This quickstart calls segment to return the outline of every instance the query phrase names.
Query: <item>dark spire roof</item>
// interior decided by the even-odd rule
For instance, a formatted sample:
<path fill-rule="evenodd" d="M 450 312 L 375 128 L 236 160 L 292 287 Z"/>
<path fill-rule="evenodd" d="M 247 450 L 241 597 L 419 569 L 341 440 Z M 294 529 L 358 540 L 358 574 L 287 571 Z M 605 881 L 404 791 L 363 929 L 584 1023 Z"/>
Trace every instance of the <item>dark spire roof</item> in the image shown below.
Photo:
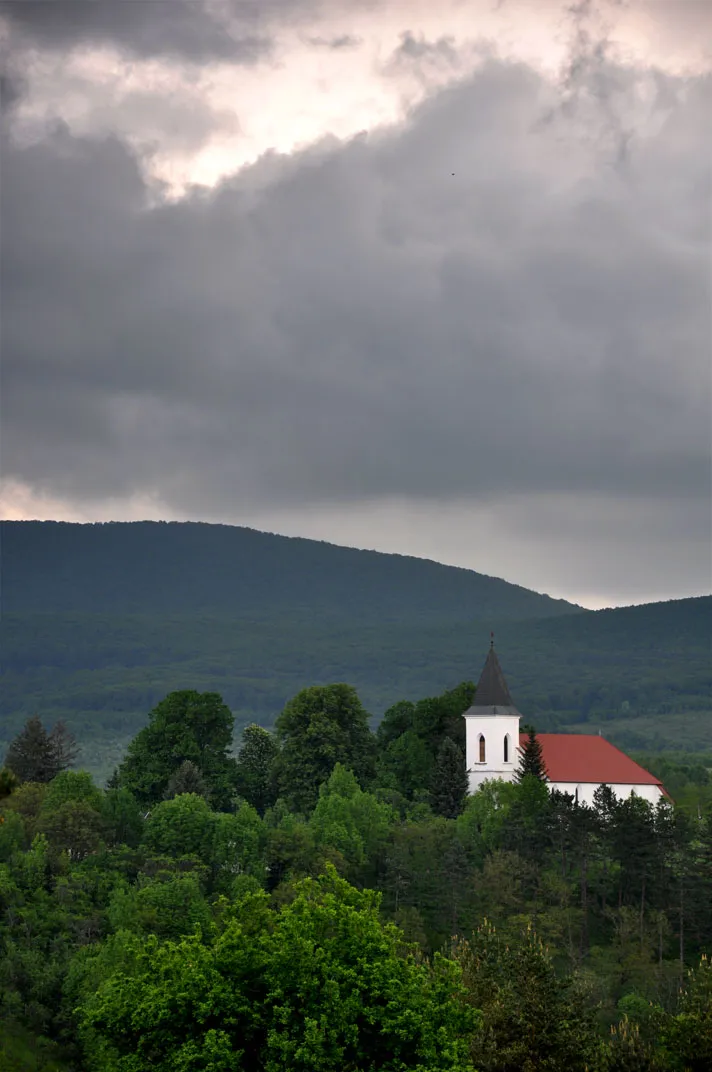
<path fill-rule="evenodd" d="M 502 669 L 492 643 L 478 683 L 474 702 L 477 707 L 515 707 L 504 677 Z"/>
<path fill-rule="evenodd" d="M 501 666 L 494 648 L 494 637 L 491 633 L 491 645 L 478 683 L 473 706 L 468 713 L 495 714 L 519 714 L 510 694 Z"/>

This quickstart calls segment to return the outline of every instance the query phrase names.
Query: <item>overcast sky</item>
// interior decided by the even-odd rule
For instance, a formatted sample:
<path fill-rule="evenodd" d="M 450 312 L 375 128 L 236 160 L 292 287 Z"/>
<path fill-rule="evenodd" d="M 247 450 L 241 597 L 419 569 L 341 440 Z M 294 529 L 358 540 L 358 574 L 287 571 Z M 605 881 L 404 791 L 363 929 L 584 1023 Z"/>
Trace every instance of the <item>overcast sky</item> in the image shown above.
<path fill-rule="evenodd" d="M 469 567 L 594 607 L 698 594 L 710 591 L 712 387 L 712 5 L 706 0 L 608 0 L 570 4 L 533 0 L 218 0 L 212 3 L 20 1 L 0 4 L 2 79 L 0 282 L 2 365 L 2 517 L 80 520 L 161 518 L 221 521 L 432 558 Z"/>

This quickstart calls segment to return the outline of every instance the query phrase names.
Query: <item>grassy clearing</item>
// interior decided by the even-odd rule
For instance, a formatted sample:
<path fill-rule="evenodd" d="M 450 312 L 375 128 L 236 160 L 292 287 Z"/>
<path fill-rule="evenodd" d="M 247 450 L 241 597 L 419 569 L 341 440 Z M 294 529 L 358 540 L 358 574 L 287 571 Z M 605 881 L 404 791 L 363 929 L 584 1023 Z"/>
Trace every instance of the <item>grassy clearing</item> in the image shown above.
<path fill-rule="evenodd" d="M 646 716 L 591 722 L 560 727 L 563 732 L 597 734 L 600 730 L 604 737 L 627 751 L 658 752 L 709 752 L 712 748 L 712 709 L 707 711 L 691 711 L 666 715 Z"/>

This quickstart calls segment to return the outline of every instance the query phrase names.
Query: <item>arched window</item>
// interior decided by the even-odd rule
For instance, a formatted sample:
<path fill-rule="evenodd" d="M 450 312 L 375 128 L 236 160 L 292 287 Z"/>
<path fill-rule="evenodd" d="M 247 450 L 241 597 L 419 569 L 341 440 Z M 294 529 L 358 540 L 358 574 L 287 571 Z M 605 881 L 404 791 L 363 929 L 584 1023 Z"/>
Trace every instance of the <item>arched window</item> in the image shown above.
<path fill-rule="evenodd" d="M 484 735 L 480 734 L 479 739 L 479 762 L 484 763 L 486 759 L 485 739 Z"/>
<path fill-rule="evenodd" d="M 504 761 L 505 763 L 509 762 L 510 738 L 508 734 L 504 738 Z"/>

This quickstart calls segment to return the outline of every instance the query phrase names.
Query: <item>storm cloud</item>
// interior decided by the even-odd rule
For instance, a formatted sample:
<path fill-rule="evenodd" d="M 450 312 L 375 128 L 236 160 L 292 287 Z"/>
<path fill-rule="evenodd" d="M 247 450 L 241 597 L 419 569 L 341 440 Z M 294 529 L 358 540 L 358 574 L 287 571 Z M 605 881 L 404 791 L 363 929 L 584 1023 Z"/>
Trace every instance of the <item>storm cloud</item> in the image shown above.
<path fill-rule="evenodd" d="M 139 57 L 166 55 L 202 62 L 212 59 L 227 59 L 251 62 L 270 48 L 269 38 L 246 32 L 234 34 L 226 18 L 224 7 L 198 0 L 138 0 L 14 0 L 4 0 L 0 5 L 0 16 L 14 31 L 16 45 L 28 44 L 57 49 L 89 44 L 110 45 Z M 243 5 L 247 23 L 256 22 L 254 5 Z"/>
<path fill-rule="evenodd" d="M 94 501 L 153 497 L 174 516 L 226 518 L 304 510 L 355 513 L 399 500 L 447 514 L 454 502 L 487 515 L 517 503 L 517 525 L 526 527 L 526 500 L 532 533 L 541 532 L 542 503 L 576 503 L 571 539 L 581 541 L 581 519 L 603 502 L 621 524 L 621 510 L 670 535 L 660 554 L 689 539 L 699 585 L 710 524 L 710 161 L 705 132 L 712 106 L 710 76 L 676 76 L 625 64 L 599 53 L 571 90 L 529 67 L 490 56 L 466 79 L 429 95 L 402 123 L 343 141 L 331 138 L 289 156 L 271 152 L 211 189 L 197 187 L 176 201 L 158 200 L 140 154 L 118 136 L 79 137 L 60 125 L 29 145 L 16 142 L 7 124 L 1 149 L 3 477 L 89 509 Z M 635 533 L 626 534 L 627 553 L 635 560 Z M 650 555 L 649 573 L 659 570 L 660 555 Z M 407 37 L 403 52 L 424 52 Z"/>

